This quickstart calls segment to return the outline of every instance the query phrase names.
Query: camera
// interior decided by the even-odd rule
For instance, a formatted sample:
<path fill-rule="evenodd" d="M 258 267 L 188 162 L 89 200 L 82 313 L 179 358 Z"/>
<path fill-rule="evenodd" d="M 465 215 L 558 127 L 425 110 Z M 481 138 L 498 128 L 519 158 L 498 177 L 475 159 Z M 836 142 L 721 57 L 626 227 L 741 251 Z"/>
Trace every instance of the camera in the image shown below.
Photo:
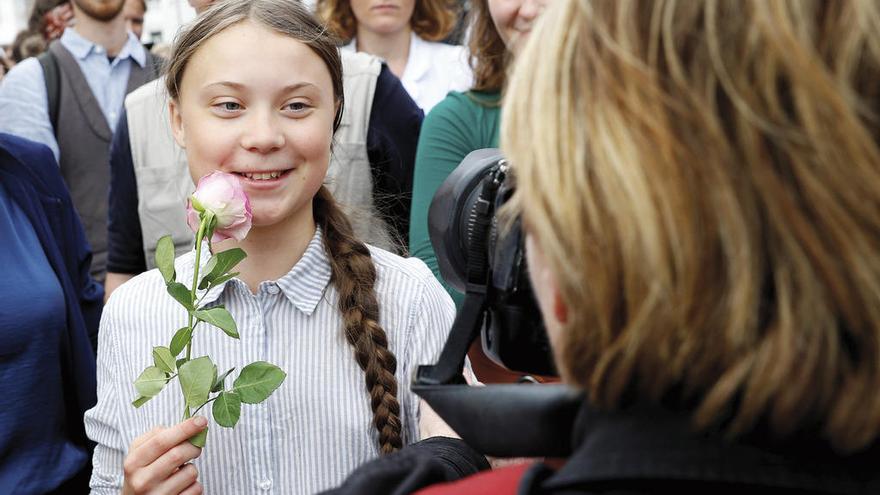
<path fill-rule="evenodd" d="M 549 343 L 529 280 L 521 222 L 498 214 L 514 193 L 514 183 L 507 162 L 498 149 L 482 149 L 469 153 L 435 193 L 428 215 L 429 232 L 443 279 L 465 295 L 446 343 L 436 364 L 419 366 L 412 387 L 467 443 L 484 454 L 496 456 L 565 456 L 568 452 L 570 426 L 581 400 L 580 394 L 561 384 L 492 384 L 484 386 L 470 386 L 463 383 L 462 372 L 468 348 L 475 339 L 480 338 L 486 356 L 511 371 L 548 376 L 556 374 Z"/>
<path fill-rule="evenodd" d="M 480 334 L 484 353 L 496 363 L 512 371 L 549 376 L 556 374 L 549 343 L 529 280 L 524 247 L 524 236 L 519 219 L 504 220 L 498 213 L 515 192 L 508 163 L 497 149 L 482 149 L 470 153 L 439 188 L 433 199 L 428 216 L 429 232 L 442 277 L 459 292 L 467 294 L 469 288 L 485 293 L 485 304 Z"/>

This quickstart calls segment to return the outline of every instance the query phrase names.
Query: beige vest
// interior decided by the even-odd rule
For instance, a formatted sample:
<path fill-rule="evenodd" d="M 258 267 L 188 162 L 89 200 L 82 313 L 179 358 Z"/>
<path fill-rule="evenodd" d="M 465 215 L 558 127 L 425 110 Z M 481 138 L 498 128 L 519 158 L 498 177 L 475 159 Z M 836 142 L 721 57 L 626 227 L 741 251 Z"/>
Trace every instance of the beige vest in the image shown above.
<path fill-rule="evenodd" d="M 187 165 L 184 150 L 177 145 L 171 133 L 167 94 L 163 80 L 159 79 L 142 86 L 128 96 L 125 101 L 130 142 L 139 199 L 138 210 L 143 239 L 143 245 L 148 269 L 155 267 L 155 246 L 160 237 L 170 234 L 174 241 L 177 256 L 192 249 L 194 235 L 187 225 L 185 217 L 185 203 L 195 188 Z M 356 234 L 367 243 L 394 251 L 387 225 L 379 216 L 373 204 L 372 180 L 366 145 L 366 138 L 375 88 L 381 65 L 377 58 L 361 53 L 342 53 L 345 103 L 341 124 L 335 134 L 330 163 L 325 184 L 350 217 Z"/>

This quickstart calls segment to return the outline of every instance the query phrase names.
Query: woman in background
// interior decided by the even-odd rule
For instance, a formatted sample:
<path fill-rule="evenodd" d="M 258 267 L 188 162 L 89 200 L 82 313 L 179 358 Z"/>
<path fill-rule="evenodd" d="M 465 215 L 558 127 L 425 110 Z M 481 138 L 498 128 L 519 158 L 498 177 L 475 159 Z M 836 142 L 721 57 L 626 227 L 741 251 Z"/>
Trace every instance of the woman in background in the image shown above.
<path fill-rule="evenodd" d="M 452 32 L 458 18 L 458 0 L 317 0 L 317 13 L 346 44 L 342 49 L 370 53 L 383 59 L 413 99 L 426 114 L 451 91 L 460 91 L 469 87 L 472 79 L 465 48 L 440 42 Z"/>
<path fill-rule="evenodd" d="M 53 493 L 77 495 L 88 493 L 88 481 L 91 470 L 91 449 L 82 424 L 83 413 L 95 403 L 95 353 L 103 290 L 89 275 L 91 256 L 82 228 L 51 151 L 43 145 L 0 132 L 0 264 L 2 271 L 0 278 L 0 407 L 0 493 Z"/>
<path fill-rule="evenodd" d="M 501 93 L 505 84 L 508 61 L 517 54 L 528 37 L 532 26 L 549 0 L 474 0 L 471 5 L 471 18 L 470 47 L 475 80 L 471 89 L 466 92 L 451 92 L 425 119 L 418 144 L 413 180 L 409 243 L 411 254 L 423 260 L 443 284 L 435 253 L 428 234 L 428 211 L 435 192 L 466 155 L 477 149 L 497 147 L 500 124 Z M 507 373 L 488 359 L 477 341 L 469 354 L 478 379 L 485 381 L 515 381 L 520 375 Z M 458 305 L 464 296 L 449 286 L 445 287 Z"/>

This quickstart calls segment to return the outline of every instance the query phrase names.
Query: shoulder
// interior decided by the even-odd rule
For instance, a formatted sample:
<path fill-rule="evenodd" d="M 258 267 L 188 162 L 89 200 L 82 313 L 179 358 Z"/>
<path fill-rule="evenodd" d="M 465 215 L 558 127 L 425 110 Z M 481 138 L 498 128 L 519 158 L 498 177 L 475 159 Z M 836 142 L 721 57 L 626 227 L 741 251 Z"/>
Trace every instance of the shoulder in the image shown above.
<path fill-rule="evenodd" d="M 164 84 L 164 78 L 159 77 L 139 87 L 127 95 L 125 99 L 125 106 L 130 112 L 132 108 L 144 106 L 146 104 L 152 105 L 154 101 L 158 99 L 164 102 L 166 98 L 166 92 Z"/>
<path fill-rule="evenodd" d="M 49 191 L 56 193 L 55 189 L 64 187 L 60 180 L 57 164 L 50 148 L 44 144 L 10 134 L 0 133 L 0 148 L 4 152 L 0 161 L 3 170 L 16 176 L 28 181 L 45 192 Z M 57 176 L 58 180 L 51 180 Z"/>
<path fill-rule="evenodd" d="M 428 133 L 450 129 L 458 129 L 470 136 L 482 119 L 483 108 L 465 92 L 452 91 L 428 112 L 424 121 L 423 133 Z"/>
<path fill-rule="evenodd" d="M 18 63 L 5 75 L 0 83 L 0 91 L 7 92 L 20 88 L 26 88 L 32 90 L 30 86 L 36 84 L 45 85 L 43 70 L 39 60 L 35 57 L 30 57 Z"/>
<path fill-rule="evenodd" d="M 427 297 L 434 299 L 448 299 L 448 295 L 436 279 L 433 273 L 421 259 L 413 257 L 405 258 L 380 248 L 369 246 L 372 259 L 376 268 L 378 282 L 377 287 L 381 291 L 386 291 L 388 296 L 398 300 L 406 300 L 412 302 L 418 302 Z M 448 303 L 452 305 L 451 298 Z"/>
<path fill-rule="evenodd" d="M 369 54 L 361 52 L 347 51 L 340 51 L 341 60 L 343 65 L 343 79 L 346 80 L 350 78 L 365 74 L 374 76 L 378 76 L 381 68 L 381 62 L 379 58 Z"/>
<path fill-rule="evenodd" d="M 433 274 L 423 261 L 417 258 L 405 258 L 380 248 L 373 246 L 369 246 L 370 253 L 379 275 L 391 276 L 409 281 L 419 282 L 423 282 L 429 279 L 433 279 Z"/>

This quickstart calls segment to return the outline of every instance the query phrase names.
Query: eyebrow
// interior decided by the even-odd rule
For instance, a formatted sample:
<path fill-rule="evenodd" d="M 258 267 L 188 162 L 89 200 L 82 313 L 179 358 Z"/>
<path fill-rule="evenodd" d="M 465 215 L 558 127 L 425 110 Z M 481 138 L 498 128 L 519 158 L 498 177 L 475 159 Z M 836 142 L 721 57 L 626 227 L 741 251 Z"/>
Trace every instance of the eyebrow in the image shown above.
<path fill-rule="evenodd" d="M 248 88 L 243 84 L 231 81 L 219 81 L 205 85 L 203 89 L 207 89 L 216 86 L 228 87 L 236 90 L 243 91 Z M 310 87 L 317 88 L 317 85 L 307 82 L 299 82 L 294 84 L 288 85 L 282 88 L 282 92 L 288 92 L 304 88 L 305 87 Z"/>

